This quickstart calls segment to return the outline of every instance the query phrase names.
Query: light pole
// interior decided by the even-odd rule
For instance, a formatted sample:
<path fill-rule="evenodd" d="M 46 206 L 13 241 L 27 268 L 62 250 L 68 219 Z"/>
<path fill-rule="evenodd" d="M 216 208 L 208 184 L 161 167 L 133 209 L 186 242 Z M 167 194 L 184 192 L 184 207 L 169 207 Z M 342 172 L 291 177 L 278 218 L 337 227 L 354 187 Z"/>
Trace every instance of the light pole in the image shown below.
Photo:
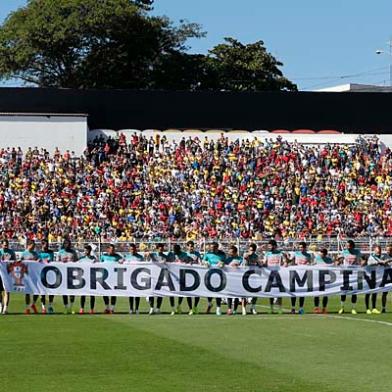
<path fill-rule="evenodd" d="M 388 51 L 381 50 L 377 50 L 376 53 L 377 54 L 379 55 L 382 54 L 388 55 L 390 60 L 389 61 L 389 85 L 392 86 L 392 37 L 388 42 Z"/>

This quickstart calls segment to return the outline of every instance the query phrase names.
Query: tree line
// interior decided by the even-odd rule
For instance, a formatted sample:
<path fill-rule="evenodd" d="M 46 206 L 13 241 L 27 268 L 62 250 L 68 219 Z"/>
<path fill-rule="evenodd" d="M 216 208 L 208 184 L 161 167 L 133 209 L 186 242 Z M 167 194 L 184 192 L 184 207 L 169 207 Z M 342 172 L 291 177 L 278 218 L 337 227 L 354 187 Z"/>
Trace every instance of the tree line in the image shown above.
<path fill-rule="evenodd" d="M 233 37 L 226 37 L 223 42 L 210 49 L 206 55 L 188 53 L 187 41 L 191 38 L 203 38 L 206 34 L 199 24 L 182 21 L 176 24 L 166 16 L 152 16 L 153 0 L 29 0 L 26 5 L 9 14 L 0 27 L 0 76 L 1 80 L 20 79 L 24 84 L 42 87 L 73 88 L 81 89 L 92 88 L 108 88 L 233 91 L 292 90 L 296 90 L 296 86 L 284 76 L 280 68 L 283 64 L 268 52 L 262 40 L 245 45 Z"/>

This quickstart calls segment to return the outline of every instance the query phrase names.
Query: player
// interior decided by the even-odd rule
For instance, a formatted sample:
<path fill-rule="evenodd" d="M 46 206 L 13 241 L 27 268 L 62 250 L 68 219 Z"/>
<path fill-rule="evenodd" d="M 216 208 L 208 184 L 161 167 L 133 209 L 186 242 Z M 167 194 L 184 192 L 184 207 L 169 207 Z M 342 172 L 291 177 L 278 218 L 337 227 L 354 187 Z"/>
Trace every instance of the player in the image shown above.
<path fill-rule="evenodd" d="M 78 260 L 80 262 L 95 263 L 97 262 L 97 258 L 92 254 L 92 249 L 91 245 L 85 245 L 84 249 L 84 253 L 82 257 Z M 80 307 L 79 314 L 82 315 L 85 313 L 84 311 L 86 300 L 86 296 L 81 296 L 80 299 Z M 90 296 L 90 309 L 89 314 L 95 314 L 95 296 Z"/>
<path fill-rule="evenodd" d="M 243 259 L 243 265 L 245 266 L 256 267 L 261 267 L 262 265 L 259 260 L 259 257 L 256 252 L 257 250 L 257 245 L 253 243 L 249 245 L 249 247 L 248 252 L 245 253 Z M 257 315 L 256 306 L 257 301 L 257 297 L 253 297 L 252 299 L 251 297 L 251 311 L 253 315 Z M 242 315 L 246 315 L 247 314 L 246 307 L 246 299 L 242 299 Z"/>
<path fill-rule="evenodd" d="M 270 240 L 268 243 L 268 250 L 265 254 L 264 259 L 264 264 L 268 267 L 278 267 L 282 266 L 287 267 L 288 260 L 286 255 L 281 251 L 277 249 L 277 244 L 276 240 Z M 270 305 L 270 313 L 274 313 L 274 300 L 278 305 L 278 313 L 281 314 L 283 313 L 282 308 L 282 298 L 280 297 L 275 299 L 271 298 L 269 299 Z"/>
<path fill-rule="evenodd" d="M 109 244 L 107 248 L 107 252 L 101 255 L 101 262 L 116 263 L 120 262 L 122 260 L 122 256 L 115 251 L 115 247 L 113 244 Z M 107 296 L 103 296 L 104 303 L 105 305 L 105 309 L 104 313 L 107 314 L 112 314 L 114 313 L 117 297 L 113 296 L 111 297 Z"/>
<path fill-rule="evenodd" d="M 26 245 L 26 249 L 22 252 L 20 260 L 23 261 L 37 261 L 39 260 L 39 256 L 37 252 L 35 250 L 35 245 L 34 241 L 30 240 L 28 240 Z M 34 294 L 33 298 L 33 302 L 31 305 L 31 295 L 29 294 L 25 294 L 25 303 L 26 307 L 24 313 L 25 314 L 30 314 L 32 309 L 35 315 L 36 313 L 37 315 L 38 311 L 36 306 L 36 302 L 39 296 Z M 43 303 L 42 306 L 44 306 Z"/>
<path fill-rule="evenodd" d="M 175 244 L 173 248 L 173 252 L 171 255 L 170 260 L 175 263 L 184 264 L 188 264 L 190 261 L 186 252 L 182 251 L 181 247 L 179 244 Z M 178 297 L 178 305 L 176 309 L 176 314 L 181 314 L 182 312 L 181 306 L 183 301 L 184 297 Z M 187 299 L 187 303 L 189 308 L 188 313 L 189 314 L 192 310 L 192 305 L 191 298 Z M 174 306 L 174 297 L 170 297 L 170 301 Z"/>
<path fill-rule="evenodd" d="M 375 244 L 373 253 L 371 254 L 370 255 L 367 261 L 367 265 L 370 266 L 384 266 L 384 260 L 382 256 L 382 253 L 381 246 Z M 373 293 L 371 294 L 365 294 L 365 300 L 366 312 L 368 315 L 375 314 L 377 315 L 381 313 L 376 307 L 377 299 L 377 293 Z M 372 309 L 370 309 L 370 298 L 371 296 L 372 305 Z"/>
<path fill-rule="evenodd" d="M 210 247 L 210 251 L 205 254 L 203 260 L 203 264 L 209 267 L 220 268 L 224 267 L 226 258 L 226 254 L 221 250 L 219 249 L 219 245 L 217 242 L 213 242 Z M 216 298 L 216 315 L 221 316 L 221 302 L 222 302 L 221 298 Z M 208 298 L 208 304 L 206 312 L 207 314 L 210 313 L 212 306 L 212 298 Z"/>
<path fill-rule="evenodd" d="M 16 256 L 15 252 L 11 249 L 9 247 L 9 243 L 7 239 L 2 240 L 2 246 L 0 250 L 0 258 L 1 262 L 16 261 Z M 0 275 L 0 313 L 3 314 L 7 314 L 8 312 L 8 308 L 10 299 L 10 295 L 9 294 L 4 288 L 3 283 Z"/>
<path fill-rule="evenodd" d="M 392 263 L 392 245 L 388 245 L 386 249 L 386 254 L 384 254 L 382 258 L 384 262 L 384 266 L 386 267 L 391 265 Z M 388 291 L 382 293 L 382 313 L 386 313 L 386 307 L 387 301 Z"/>
<path fill-rule="evenodd" d="M 230 246 L 229 249 L 228 256 L 225 261 L 225 264 L 230 267 L 237 268 L 242 265 L 243 261 L 243 260 L 238 254 L 238 248 L 235 246 Z M 229 297 L 227 302 L 228 302 L 227 316 L 228 315 L 236 315 L 240 300 L 239 298 L 234 298 L 234 302 L 232 297 Z M 233 301 L 234 303 L 234 308 L 233 305 Z"/>
<path fill-rule="evenodd" d="M 188 241 L 187 244 L 187 251 L 186 253 L 188 257 L 188 263 L 192 265 L 200 265 L 201 263 L 202 258 L 200 253 L 199 252 L 195 250 L 195 245 L 193 241 Z M 194 297 L 194 304 L 192 308 L 192 299 L 191 297 L 187 297 L 188 306 L 190 307 L 189 315 L 199 314 L 198 313 L 198 306 L 200 299 L 200 297 Z"/>
<path fill-rule="evenodd" d="M 54 261 L 54 252 L 50 249 L 49 248 L 49 242 L 46 240 L 42 240 L 41 243 L 41 250 L 42 251 L 38 252 L 40 262 L 44 263 L 46 264 Z M 54 309 L 53 305 L 54 295 L 49 295 L 49 300 L 47 312 L 48 314 L 52 314 L 54 313 Z M 46 312 L 46 298 L 44 295 L 41 296 L 42 312 L 44 315 Z"/>
<path fill-rule="evenodd" d="M 157 263 L 166 263 L 169 259 L 169 255 L 165 253 L 164 244 L 159 242 L 156 246 L 156 248 L 155 252 L 150 252 L 149 257 L 150 261 Z M 160 313 L 160 309 L 163 301 L 163 297 L 158 296 L 156 299 L 156 306 L 154 309 L 154 297 L 150 297 L 148 298 L 150 307 L 149 314 L 149 315 L 158 314 Z M 172 307 L 172 314 L 174 310 L 174 307 Z"/>
<path fill-rule="evenodd" d="M 363 265 L 364 261 L 360 250 L 355 248 L 355 244 L 353 240 L 348 240 L 346 244 L 346 248 L 341 254 L 338 258 L 338 263 L 347 266 L 351 266 L 351 267 Z M 357 295 L 353 294 L 352 297 L 352 308 L 351 312 L 354 316 L 357 314 L 356 307 L 357 299 Z M 341 295 L 341 307 L 338 313 L 343 314 L 345 310 L 344 307 L 346 299 L 346 295 Z"/>
<path fill-rule="evenodd" d="M 65 239 L 61 248 L 58 253 L 58 261 L 64 263 L 73 262 L 77 262 L 78 258 L 76 251 L 72 248 L 71 243 L 69 239 Z M 75 314 L 73 307 L 75 300 L 75 296 L 69 296 L 63 295 L 64 314 Z"/>
<path fill-rule="evenodd" d="M 308 252 L 307 251 L 307 246 L 305 242 L 300 242 L 299 245 L 299 251 L 296 251 L 292 260 L 293 264 L 299 266 L 309 265 L 312 264 L 313 259 L 312 255 Z M 305 313 L 304 308 L 305 297 L 299 297 L 299 309 L 298 314 L 302 315 Z M 296 303 L 297 297 L 291 297 L 291 314 L 295 314 L 296 312 Z"/>
<path fill-rule="evenodd" d="M 125 257 L 124 264 L 130 264 L 144 261 L 144 256 L 137 252 L 137 249 L 136 244 L 130 244 L 129 248 L 129 252 Z M 134 313 L 139 314 L 140 298 L 141 297 L 129 297 L 129 313 L 130 315 Z"/>
<path fill-rule="evenodd" d="M 328 256 L 328 251 L 326 248 L 322 248 L 324 249 L 321 249 L 319 254 L 315 256 L 314 261 L 315 265 L 326 266 L 331 266 L 335 263 L 334 262 L 332 258 Z M 315 297 L 314 300 L 314 308 L 313 313 L 320 314 L 320 313 L 327 314 L 328 296 L 323 296 L 322 301 L 322 309 L 320 309 L 320 297 Z"/>

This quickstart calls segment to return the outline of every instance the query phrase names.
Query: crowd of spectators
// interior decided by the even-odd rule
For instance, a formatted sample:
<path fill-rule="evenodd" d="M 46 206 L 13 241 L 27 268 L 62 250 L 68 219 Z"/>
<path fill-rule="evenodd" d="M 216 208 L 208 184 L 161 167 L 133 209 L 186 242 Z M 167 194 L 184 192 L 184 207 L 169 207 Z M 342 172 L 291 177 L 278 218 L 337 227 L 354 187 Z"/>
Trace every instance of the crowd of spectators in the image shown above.
<path fill-rule="evenodd" d="M 171 142 L 159 136 L 148 138 L 136 133 L 127 140 L 121 133 L 118 139 L 97 138 L 90 143 L 83 156 L 77 157 L 71 151 L 50 153 L 36 148 L 25 151 L 9 148 L 0 150 L 0 225 L 4 237 L 10 240 L 45 239 L 55 243 L 68 236 L 72 241 L 93 240 L 117 241 L 179 239 L 189 240 L 235 238 L 258 240 L 269 238 L 282 239 L 298 239 L 335 237 L 392 236 L 391 192 L 392 172 L 392 152 L 388 149 L 382 149 L 377 138 L 363 139 L 352 145 L 333 144 L 318 146 L 307 146 L 300 143 L 289 143 L 279 139 L 262 141 L 258 139 L 230 141 L 223 135 L 217 140 L 194 137 Z"/>

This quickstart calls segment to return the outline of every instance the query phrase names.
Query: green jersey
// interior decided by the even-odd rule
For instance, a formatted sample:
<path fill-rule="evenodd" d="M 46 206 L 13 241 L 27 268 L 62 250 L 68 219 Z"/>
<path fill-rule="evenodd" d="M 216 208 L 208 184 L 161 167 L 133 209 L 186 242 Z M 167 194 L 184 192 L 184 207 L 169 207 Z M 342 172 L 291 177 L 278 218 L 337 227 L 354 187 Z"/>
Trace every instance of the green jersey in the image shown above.
<path fill-rule="evenodd" d="M 39 259 L 39 255 L 38 254 L 35 250 L 29 251 L 30 250 L 26 250 L 22 252 L 21 256 L 21 260 L 37 260 Z"/>
<path fill-rule="evenodd" d="M 329 265 L 333 264 L 333 259 L 331 257 L 327 256 L 324 257 L 320 255 L 316 255 L 314 260 L 317 265 L 321 265 L 326 264 L 324 265 Z"/>
<path fill-rule="evenodd" d="M 355 265 L 359 265 L 361 261 L 362 257 L 362 255 L 359 249 L 352 249 L 351 251 L 347 249 L 346 249 L 341 252 L 341 256 L 339 257 L 343 258 L 343 264 L 346 266 Z"/>
<path fill-rule="evenodd" d="M 230 255 L 227 259 L 226 257 L 225 264 L 228 265 L 232 264 L 235 265 L 241 265 L 243 264 L 243 260 L 240 256 L 236 256 L 232 257 Z"/>
<path fill-rule="evenodd" d="M 367 263 L 370 267 L 372 265 L 377 265 L 384 264 L 384 261 L 381 254 L 380 255 L 372 254 L 371 254 L 368 259 Z"/>
<path fill-rule="evenodd" d="M 184 263 L 189 263 L 191 261 L 188 256 L 186 252 L 181 251 L 178 253 L 172 253 L 173 257 L 173 261 L 175 262 Z"/>
<path fill-rule="evenodd" d="M 244 256 L 244 264 L 248 266 L 258 266 L 259 264 L 259 258 L 257 254 L 255 253 L 250 253 L 245 255 Z"/>
<path fill-rule="evenodd" d="M 78 259 L 77 255 L 75 250 L 71 249 L 66 249 L 62 248 L 58 253 L 58 261 L 66 263 L 67 262 L 76 262 Z"/>
<path fill-rule="evenodd" d="M 225 253 L 222 251 L 218 250 L 217 252 L 207 252 L 204 256 L 203 261 L 209 265 L 210 266 L 215 266 L 221 263 L 225 264 L 226 257 Z"/>
<path fill-rule="evenodd" d="M 88 262 L 92 263 L 96 262 L 96 257 L 92 255 L 85 255 L 79 259 L 78 262 Z"/>
<path fill-rule="evenodd" d="M 163 252 L 154 252 L 150 254 L 150 257 L 151 261 L 160 263 L 169 262 L 170 262 L 171 254 L 167 254 Z"/>
<path fill-rule="evenodd" d="M 125 261 L 129 263 L 136 262 L 140 262 L 144 261 L 144 256 L 138 253 L 133 254 L 129 253 L 125 255 Z"/>
<path fill-rule="evenodd" d="M 42 261 L 47 263 L 55 261 L 54 260 L 54 253 L 52 250 L 48 249 L 49 250 L 43 250 L 40 252 L 39 253 L 39 259 Z"/>
<path fill-rule="evenodd" d="M 190 260 L 189 263 L 194 264 L 199 264 L 201 259 L 202 259 L 201 255 L 198 251 L 194 251 L 192 252 L 187 252 L 188 259 Z"/>
<path fill-rule="evenodd" d="M 122 256 L 116 253 L 112 254 L 104 253 L 101 257 L 101 262 L 111 262 L 111 263 L 115 262 L 119 262 L 122 258 Z"/>
<path fill-rule="evenodd" d="M 0 259 L 3 261 L 15 261 L 16 259 L 16 255 L 14 251 L 8 248 L 3 248 L 1 249 L 0 250 Z"/>

